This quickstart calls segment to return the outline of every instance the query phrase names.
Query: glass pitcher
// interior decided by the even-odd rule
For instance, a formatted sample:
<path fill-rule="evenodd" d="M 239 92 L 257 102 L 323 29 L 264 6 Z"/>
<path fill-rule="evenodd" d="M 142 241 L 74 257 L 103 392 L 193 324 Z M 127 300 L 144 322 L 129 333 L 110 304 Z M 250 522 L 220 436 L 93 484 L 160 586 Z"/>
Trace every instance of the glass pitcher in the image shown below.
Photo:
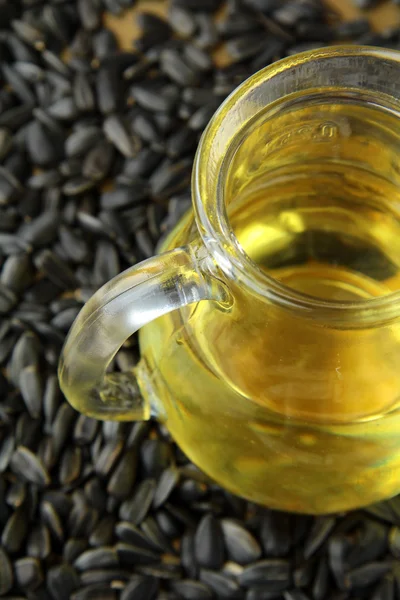
<path fill-rule="evenodd" d="M 287 58 L 255 74 L 232 93 L 215 114 L 202 137 L 193 168 L 193 209 L 164 241 L 161 254 L 125 271 L 98 291 L 82 309 L 66 341 L 59 368 L 61 387 L 73 407 L 96 418 L 126 420 L 157 418 L 164 423 L 189 458 L 216 481 L 238 495 L 273 508 L 316 514 L 345 510 L 390 497 L 400 490 L 400 52 L 352 46 L 323 49 Z M 123 343 L 140 328 L 141 361 L 132 372 L 108 373 L 106 369 Z"/>

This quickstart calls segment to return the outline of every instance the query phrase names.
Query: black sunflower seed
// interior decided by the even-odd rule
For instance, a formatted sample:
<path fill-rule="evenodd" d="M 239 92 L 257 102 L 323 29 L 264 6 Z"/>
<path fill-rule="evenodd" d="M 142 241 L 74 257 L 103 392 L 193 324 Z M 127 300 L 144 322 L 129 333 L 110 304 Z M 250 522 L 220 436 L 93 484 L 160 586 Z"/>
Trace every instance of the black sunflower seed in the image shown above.
<path fill-rule="evenodd" d="M 70 538 L 65 544 L 63 550 L 63 556 L 64 560 L 68 563 L 73 563 L 76 558 L 86 550 L 87 546 L 87 540 L 83 539 L 75 538 Z M 75 574 L 77 572 L 74 570 Z"/>
<path fill-rule="evenodd" d="M 108 482 L 107 489 L 108 493 L 115 497 L 123 499 L 128 497 L 131 492 L 136 479 L 137 459 L 137 452 L 135 448 L 132 448 L 125 451 Z"/>
<path fill-rule="evenodd" d="M 13 575 L 13 571 L 10 560 L 7 554 L 4 549 L 0 547 L 0 595 L 3 596 L 8 592 L 9 592 L 13 585 L 13 581 L 14 577 Z"/>
<path fill-rule="evenodd" d="M 195 554 L 197 562 L 201 567 L 212 569 L 217 569 L 221 567 L 224 560 L 224 546 L 222 532 L 220 523 L 210 514 L 206 514 L 200 522 L 195 534 Z"/>
<path fill-rule="evenodd" d="M 117 590 L 112 589 L 106 584 L 104 585 L 100 584 L 93 584 L 81 588 L 70 596 L 70 600 L 118 600 L 118 595 Z"/>
<path fill-rule="evenodd" d="M 131 92 L 133 97 L 140 106 L 147 110 L 157 112 L 167 112 L 172 110 L 178 102 L 179 98 L 179 88 L 174 85 L 165 86 L 161 89 L 154 85 L 136 84 L 131 87 Z"/>
<path fill-rule="evenodd" d="M 38 559 L 29 557 L 19 559 L 14 562 L 14 568 L 15 580 L 19 587 L 34 589 L 38 587 L 42 582 L 44 578 L 40 562 Z"/>
<path fill-rule="evenodd" d="M 36 365 L 33 365 L 23 368 L 19 376 L 20 391 L 29 413 L 33 419 L 39 418 L 42 409 L 43 385 L 39 371 Z"/>
<path fill-rule="evenodd" d="M 84 176 L 95 181 L 103 179 L 109 174 L 114 158 L 114 152 L 112 144 L 105 142 L 100 142 L 89 151 L 84 160 L 82 167 L 82 172 Z"/>
<path fill-rule="evenodd" d="M 393 575 L 389 573 L 389 574 L 385 576 L 375 589 L 373 595 L 371 596 L 372 600 L 394 600 L 395 596 L 394 579 Z"/>
<path fill-rule="evenodd" d="M 218 597 L 223 598 L 228 598 L 233 600 L 243 598 L 243 592 L 237 582 L 229 576 L 217 571 L 204 569 L 200 571 L 200 581 L 213 590 Z"/>
<path fill-rule="evenodd" d="M 77 0 L 77 6 L 79 18 L 84 29 L 91 31 L 96 30 L 101 24 L 101 7 L 100 3 L 95 0 Z"/>
<path fill-rule="evenodd" d="M 131 499 L 127 500 L 122 503 L 119 511 L 119 515 L 121 519 L 129 521 L 136 525 L 140 523 L 146 517 L 154 498 L 156 483 L 153 479 L 145 479 L 136 488 L 135 493 Z"/>
<path fill-rule="evenodd" d="M 309 597 L 302 591 L 297 589 L 293 589 L 293 590 L 284 591 L 283 594 L 285 600 L 309 600 Z"/>
<path fill-rule="evenodd" d="M 122 521 L 117 523 L 115 527 L 115 533 L 120 540 L 125 543 L 138 547 L 142 547 L 146 549 L 154 549 L 151 542 L 145 533 L 137 527 L 126 521 Z"/>
<path fill-rule="evenodd" d="M 27 82 L 24 79 L 17 71 L 6 64 L 3 64 L 2 68 L 3 74 L 7 82 L 12 89 L 15 95 L 20 99 L 22 103 L 33 106 L 35 103 L 35 97 Z"/>
<path fill-rule="evenodd" d="M 195 38 L 195 43 L 202 49 L 211 49 L 216 46 L 219 40 L 218 32 L 216 25 L 210 15 L 203 13 L 198 13 L 196 16 L 197 30 L 197 34 Z"/>
<path fill-rule="evenodd" d="M 94 55 L 100 60 L 106 58 L 117 50 L 118 44 L 113 32 L 107 29 L 101 29 L 92 37 L 93 51 Z"/>
<path fill-rule="evenodd" d="M 106 546 L 111 544 L 113 540 L 113 535 L 115 523 L 115 518 L 111 515 L 107 515 L 100 521 L 97 524 L 91 533 L 89 539 L 89 545 L 97 547 L 102 546 Z"/>
<path fill-rule="evenodd" d="M 15 438 L 11 434 L 3 439 L 0 449 L 0 473 L 4 472 L 8 467 L 15 448 Z"/>
<path fill-rule="evenodd" d="M 262 585 L 267 581 L 277 583 L 282 591 L 290 585 L 291 577 L 290 563 L 286 560 L 280 559 L 266 559 L 254 563 L 246 567 L 239 576 L 239 583 L 245 587 L 250 587 L 256 585 Z"/>
<path fill-rule="evenodd" d="M 335 525 L 336 521 L 334 517 L 323 517 L 316 519 L 305 543 L 304 550 L 304 557 L 307 559 L 315 553 L 318 548 L 322 545 Z"/>
<path fill-rule="evenodd" d="M 134 577 L 124 588 L 121 594 L 120 600 L 154 600 L 156 597 L 158 592 L 159 586 L 157 579 L 150 577 Z"/>
<path fill-rule="evenodd" d="M 326 557 L 323 557 L 320 561 L 318 565 L 312 587 L 312 596 L 313 600 L 322 600 L 325 598 L 328 591 L 332 587 L 332 582 L 329 576 L 329 566 Z"/>
<path fill-rule="evenodd" d="M 27 541 L 26 549 L 29 556 L 40 559 L 45 559 L 50 555 L 51 551 L 51 544 L 50 535 L 49 531 L 45 525 L 41 524 L 37 524 L 32 530 L 29 535 Z"/>
<path fill-rule="evenodd" d="M 172 582 L 171 587 L 178 595 L 186 600 L 207 600 L 213 598 L 213 594 L 211 590 L 208 586 L 204 584 L 194 580 L 187 579 L 185 580 Z"/>
<path fill-rule="evenodd" d="M 43 124 L 36 120 L 34 120 L 27 126 L 26 142 L 27 150 L 32 163 L 41 166 L 48 166 L 62 158 L 62 143 L 52 135 L 50 133 Z"/>
<path fill-rule="evenodd" d="M 174 0 L 174 4 L 178 6 L 184 6 L 190 10 L 197 11 L 202 11 L 211 13 L 216 11 L 221 6 L 222 0 Z"/>
<path fill-rule="evenodd" d="M 106 567 L 113 567 L 118 565 L 118 558 L 116 550 L 111 547 L 101 547 L 92 549 L 86 551 L 77 558 L 74 563 L 75 568 L 80 571 L 85 571 L 90 569 L 94 569 Z"/>
<path fill-rule="evenodd" d="M 253 535 L 239 523 L 230 519 L 222 519 L 221 524 L 226 549 L 230 559 L 240 564 L 248 564 L 259 559 L 262 553 L 261 547 Z"/>
<path fill-rule="evenodd" d="M 344 584 L 347 589 L 356 589 L 366 587 L 378 581 L 387 573 L 391 570 L 391 562 L 370 562 L 372 563 L 367 563 L 362 566 L 347 573 L 345 577 Z"/>
<path fill-rule="evenodd" d="M 329 540 L 328 553 L 328 557 L 330 569 L 335 579 L 337 586 L 342 590 L 345 586 L 345 561 L 348 550 L 348 543 L 344 536 L 334 536 Z"/>
<path fill-rule="evenodd" d="M 74 80 L 73 87 L 73 95 L 75 104 L 79 111 L 85 112 L 89 112 L 95 110 L 95 96 L 87 76 L 83 73 L 77 73 Z"/>
<path fill-rule="evenodd" d="M 139 525 L 147 537 L 153 548 L 161 552 L 169 553 L 173 553 L 174 551 L 168 539 L 164 535 L 160 529 L 156 521 L 153 517 L 149 516 Z"/>
<path fill-rule="evenodd" d="M 130 544 L 118 542 L 115 547 L 118 557 L 122 565 L 143 565 L 156 563 L 160 561 L 160 557 L 158 553 L 148 549 L 142 547 L 138 547 Z"/>
<path fill-rule="evenodd" d="M 188 86 L 195 85 L 199 80 L 199 75 L 197 70 L 188 64 L 177 50 L 166 48 L 161 52 L 160 65 L 162 70 L 173 82 L 183 86 Z"/>
<path fill-rule="evenodd" d="M 97 474 L 104 477 L 108 476 L 115 465 L 117 461 L 123 450 L 123 442 L 120 440 L 112 440 L 104 445 L 96 462 L 95 469 Z"/>
<path fill-rule="evenodd" d="M 66 140 L 65 145 L 65 149 L 67 156 L 73 157 L 82 155 L 88 152 L 99 139 L 101 138 L 102 134 L 101 130 L 95 126 L 85 126 L 77 129 L 70 134 Z"/>
<path fill-rule="evenodd" d="M 100 200 L 102 208 L 106 210 L 116 210 L 140 203 L 148 196 L 148 190 L 146 185 L 143 181 L 139 181 L 134 184 L 133 183 L 129 186 L 119 186 L 112 190 L 107 192 L 103 192 Z"/>
<path fill-rule="evenodd" d="M 69 600 L 73 592 L 79 588 L 80 584 L 78 575 L 74 568 L 67 564 L 61 564 L 61 565 L 50 568 L 47 574 L 46 581 L 47 587 L 51 595 L 52 600 Z"/>
<path fill-rule="evenodd" d="M 179 471 L 174 467 L 170 467 L 165 469 L 161 475 L 158 482 L 153 501 L 154 508 L 159 508 L 168 498 L 177 484 L 179 480 Z"/>
<path fill-rule="evenodd" d="M 44 466 L 35 454 L 27 448 L 23 446 L 18 446 L 13 455 L 10 462 L 10 466 L 13 471 L 27 481 L 34 483 L 40 486 L 47 486 L 50 482 L 50 477 Z"/>
<path fill-rule="evenodd" d="M 26 517 L 25 513 L 26 507 L 22 506 L 14 511 L 8 519 L 4 526 L 1 539 L 1 543 L 4 550 L 12 554 L 19 551 L 26 537 L 28 531 L 29 521 Z"/>
<path fill-rule="evenodd" d="M 127 157 L 134 157 L 139 152 L 140 148 L 139 140 L 135 137 L 130 135 L 120 117 L 116 115 L 111 115 L 105 119 L 103 123 L 103 129 L 107 138 L 116 148 L 122 154 Z"/>
<path fill-rule="evenodd" d="M 39 271 L 43 273 L 52 281 L 57 285 L 64 289 L 72 288 L 73 289 L 77 287 L 78 283 L 74 274 L 65 262 L 60 259 L 50 250 L 45 250 L 36 256 L 34 262 Z"/>

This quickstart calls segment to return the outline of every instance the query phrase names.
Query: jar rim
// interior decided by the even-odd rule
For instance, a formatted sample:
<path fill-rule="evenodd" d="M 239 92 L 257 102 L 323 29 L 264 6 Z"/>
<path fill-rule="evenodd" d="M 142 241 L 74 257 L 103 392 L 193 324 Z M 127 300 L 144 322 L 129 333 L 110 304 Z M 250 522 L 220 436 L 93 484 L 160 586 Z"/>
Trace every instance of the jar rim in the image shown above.
<path fill-rule="evenodd" d="M 351 45 L 331 47 L 308 51 L 282 59 L 257 72 L 242 83 L 228 96 L 215 113 L 202 135 L 195 158 L 192 179 L 193 200 L 196 222 L 204 244 L 217 265 L 228 278 L 247 288 L 260 297 L 315 319 L 352 327 L 363 326 L 391 320 L 400 316 L 400 289 L 383 296 L 345 302 L 320 299 L 293 289 L 261 270 L 243 249 L 231 228 L 224 202 L 223 177 L 226 171 L 225 156 L 237 139 L 231 129 L 242 129 L 259 113 L 277 100 L 273 95 L 263 94 L 267 100 L 260 104 L 260 90 L 274 83 L 281 97 L 289 97 L 292 92 L 285 89 L 283 78 L 290 70 L 297 69 L 300 75 L 304 72 L 305 81 L 314 79 L 312 63 L 327 61 L 331 63 L 318 71 L 322 78 L 303 90 L 314 88 L 342 90 L 349 86 L 350 80 L 353 91 L 370 92 L 388 100 L 397 107 L 396 114 L 400 116 L 400 52 L 381 48 Z M 388 76 L 387 69 L 396 71 L 397 78 Z M 375 73 L 373 82 L 369 72 Z M 212 181 L 212 170 L 217 181 Z M 252 101 L 254 106 L 247 110 Z M 230 131 L 228 135 L 228 118 Z"/>

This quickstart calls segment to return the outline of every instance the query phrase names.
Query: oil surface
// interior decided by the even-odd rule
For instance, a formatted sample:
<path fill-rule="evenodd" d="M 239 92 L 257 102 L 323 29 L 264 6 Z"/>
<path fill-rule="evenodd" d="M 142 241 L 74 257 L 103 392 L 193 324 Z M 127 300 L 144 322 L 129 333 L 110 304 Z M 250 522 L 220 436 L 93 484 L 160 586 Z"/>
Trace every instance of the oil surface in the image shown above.
<path fill-rule="evenodd" d="M 325 513 L 368 504 L 400 491 L 400 414 L 397 409 L 400 396 L 400 328 L 397 320 L 374 326 L 320 322 L 261 298 L 231 280 L 233 306 L 228 309 L 206 301 L 166 316 L 145 327 L 140 334 L 142 353 L 154 375 L 153 382 L 163 406 L 162 411 L 172 435 L 195 463 L 233 492 L 272 507 L 304 512 Z M 289 288 L 318 299 L 346 303 L 386 296 L 400 289 L 400 199 L 397 162 L 399 151 L 398 118 L 375 108 L 333 101 L 313 107 L 283 110 L 280 117 L 256 123 L 231 160 L 225 199 L 231 226 L 244 250 L 260 269 Z M 188 242 L 190 226 L 185 221 L 168 240 L 169 248 Z"/>

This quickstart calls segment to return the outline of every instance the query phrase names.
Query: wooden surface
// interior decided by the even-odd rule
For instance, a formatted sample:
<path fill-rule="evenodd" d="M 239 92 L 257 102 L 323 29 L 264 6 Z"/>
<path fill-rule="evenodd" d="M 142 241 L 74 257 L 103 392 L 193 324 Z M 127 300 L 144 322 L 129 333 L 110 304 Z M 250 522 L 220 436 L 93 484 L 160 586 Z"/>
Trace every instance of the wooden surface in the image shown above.
<path fill-rule="evenodd" d="M 113 30 L 120 42 L 122 48 L 127 49 L 132 49 L 132 40 L 138 35 L 138 31 L 135 20 L 135 13 L 138 9 L 162 15 L 166 13 L 166 9 L 168 5 L 168 0 L 139 0 L 136 8 L 125 12 L 123 17 L 116 17 L 112 15 L 107 15 L 105 19 L 108 27 Z M 380 30 L 395 26 L 400 26 L 400 7 L 397 7 L 388 0 L 381 2 L 377 8 L 366 11 L 359 10 L 353 5 L 352 0 L 326 0 L 328 4 L 342 14 L 344 18 L 351 19 L 359 17 L 363 15 L 368 15 L 375 29 Z M 225 59 L 221 54 L 221 62 Z"/>

